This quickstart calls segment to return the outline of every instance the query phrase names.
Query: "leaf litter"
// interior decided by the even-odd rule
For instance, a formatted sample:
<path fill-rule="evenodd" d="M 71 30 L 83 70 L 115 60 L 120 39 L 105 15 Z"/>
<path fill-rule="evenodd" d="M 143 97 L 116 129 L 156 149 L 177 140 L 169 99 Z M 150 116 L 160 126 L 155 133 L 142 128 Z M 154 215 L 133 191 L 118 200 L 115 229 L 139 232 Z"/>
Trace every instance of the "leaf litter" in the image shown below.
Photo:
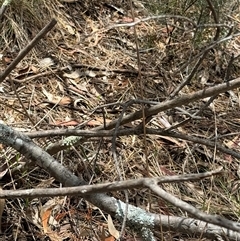
<path fill-rule="evenodd" d="M 37 125 L 32 126 L 27 116 L 16 111 L 21 109 L 9 81 L 5 80 L 0 86 L 1 96 L 2 121 L 16 129 L 27 130 L 31 129 L 47 130 L 77 126 L 87 129 L 106 123 L 118 117 L 122 110 L 113 106 L 104 107 L 102 111 L 95 111 L 98 106 L 141 98 L 136 51 L 133 28 L 126 27 L 106 29 L 110 26 L 121 23 L 129 23 L 133 21 L 128 4 L 120 5 L 113 1 L 110 7 L 101 2 L 87 1 L 81 4 L 75 1 L 53 1 L 43 1 L 33 8 L 28 4 L 19 5 L 13 1 L 11 11 L 6 13 L 8 17 L 3 19 L 2 53 L 8 65 L 17 54 L 38 32 L 47 20 L 53 16 L 58 19 L 58 25 L 17 67 L 12 74 L 17 91 L 26 108 Z M 171 137 L 161 136 L 147 136 L 147 150 L 150 176 L 201 172 L 222 165 L 232 175 L 217 177 L 213 181 L 203 180 L 198 183 L 163 185 L 164 189 L 199 208 L 210 213 L 217 213 L 234 220 L 239 220 L 239 193 L 238 160 L 223 153 L 219 153 L 214 157 L 212 149 Z M 2 228 L 11 240 L 13 230 L 19 225 L 14 237 L 31 235 L 41 240 L 98 240 L 102 236 L 105 240 L 114 240 L 122 226 L 114 220 L 105 220 L 101 212 L 97 211 L 86 202 L 78 197 L 67 197 L 54 209 L 54 205 L 31 220 L 42 218 L 42 222 L 31 221 L 24 213 L 28 209 L 43 210 L 50 201 L 56 202 L 54 198 L 44 198 L 37 200 L 8 200 L 3 215 Z M 178 85 L 185 73 L 179 70 L 186 61 L 202 49 L 197 46 L 205 43 L 203 38 L 198 44 L 193 40 L 191 31 L 180 27 L 180 22 L 168 21 L 155 21 L 143 22 L 136 26 L 140 48 L 141 64 L 144 87 L 144 98 L 153 101 L 161 101 L 166 99 Z M 234 91 L 220 95 L 208 109 L 201 115 L 201 119 L 189 122 L 177 129 L 192 136 L 213 138 L 216 129 L 222 143 L 230 148 L 238 148 L 239 115 L 237 110 L 239 106 L 238 92 Z M 62 161 L 72 171 L 88 180 L 86 173 L 90 173 L 93 183 L 118 180 L 110 149 L 112 141 L 108 138 L 101 139 L 101 146 L 98 139 L 93 139 L 62 154 Z M 209 54 L 192 83 L 184 88 L 180 94 L 186 94 L 220 82 L 223 78 L 222 72 L 226 70 L 227 60 L 231 52 L 236 53 L 240 48 L 238 42 L 233 40 L 225 50 L 219 46 L 219 51 Z M 143 140 L 141 136 L 126 136 L 117 138 L 117 150 L 121 163 L 125 178 L 138 178 L 146 176 Z M 15 171 L 10 169 L 12 180 L 7 177 L 4 188 L 33 188 L 43 183 L 45 187 L 60 187 L 58 182 L 44 183 L 50 175 L 37 167 L 32 167 L 25 170 Z M 176 208 L 170 206 L 144 190 L 129 190 L 130 203 L 156 213 L 167 213 L 173 215 L 184 215 Z M 167 128 L 186 119 L 188 113 L 193 113 L 205 100 L 184 107 L 186 112 L 170 110 L 163 115 L 156 115 L 148 125 Z M 9 148 L 1 150 L 2 156 L 12 165 L 19 162 L 27 162 L 24 157 L 20 157 L 12 150 Z M 151 14 L 149 2 L 146 7 L 134 7 L 136 20 Z M 54 143 L 58 137 L 35 140 L 42 147 L 47 143 Z M 123 239 L 130 240 L 134 237 L 128 228 Z M 236 61 L 235 69 L 232 73 L 232 79 L 239 74 L 239 67 Z M 167 232 L 163 234 L 170 240 L 174 240 L 175 233 Z M 138 110 L 140 106 L 134 105 L 126 111 L 129 113 Z M 120 191 L 113 196 L 124 200 L 124 196 Z M 16 14 L 16 8 L 23 18 L 19 21 L 20 15 Z M 178 239 L 190 240 L 184 235 Z M 137 123 L 128 123 L 129 128 Z M 0 69 L 5 70 L 1 63 Z"/>

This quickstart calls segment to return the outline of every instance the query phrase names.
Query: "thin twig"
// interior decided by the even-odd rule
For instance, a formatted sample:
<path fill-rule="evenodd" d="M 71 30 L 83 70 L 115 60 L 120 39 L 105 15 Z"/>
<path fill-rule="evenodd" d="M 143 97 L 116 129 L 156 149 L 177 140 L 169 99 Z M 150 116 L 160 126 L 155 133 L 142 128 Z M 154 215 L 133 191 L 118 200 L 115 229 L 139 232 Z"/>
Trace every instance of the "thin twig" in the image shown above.
<path fill-rule="evenodd" d="M 117 158 L 116 147 L 116 143 L 117 133 L 119 129 L 120 124 L 124 114 L 128 106 L 128 104 L 127 104 L 124 106 L 118 121 L 116 124 L 115 131 L 114 129 L 112 140 L 112 150 L 115 167 L 117 171 L 120 181 L 123 181 L 123 176 L 121 173 L 120 166 Z M 121 231 L 119 237 L 120 241 L 122 236 L 123 236 L 126 225 L 128 211 L 128 207 L 129 201 L 128 194 L 127 190 L 124 190 L 125 197 L 125 201 L 126 205 L 124 212 L 124 216 L 122 224 Z"/>
<path fill-rule="evenodd" d="M 139 44 L 136 25 L 133 26 L 134 34 L 134 38 L 136 49 L 137 58 L 138 72 L 137 80 L 136 84 L 140 83 L 140 91 L 141 99 L 144 99 L 144 88 L 142 75 L 141 56 L 140 58 Z M 143 135 L 144 155 L 144 160 L 146 171 L 147 176 L 150 176 L 149 166 L 148 153 L 147 149 L 146 132 L 146 123 L 145 108 L 144 104 L 141 104 L 142 114 L 142 121 Z M 147 239 L 146 238 L 144 234 L 146 233 L 142 233 L 141 237 L 142 235 L 143 240 L 152 240 L 151 238 L 152 234 L 153 233 L 148 230 L 144 230 L 147 232 L 148 232 Z M 129 0 L 130 4 L 132 19 L 135 19 L 135 15 L 134 13 L 132 0 Z M 150 196 L 152 195 L 148 195 L 148 203 L 151 203 Z"/>
<path fill-rule="evenodd" d="M 199 67 L 203 61 L 206 57 L 209 51 L 209 49 L 205 50 L 207 51 L 204 51 L 202 55 L 197 62 L 193 68 L 191 72 L 183 82 L 170 94 L 170 98 L 172 98 L 176 96 L 184 87 L 184 86 L 188 85 L 196 73 Z"/>
<path fill-rule="evenodd" d="M 65 67 L 63 67 L 55 69 L 51 69 L 51 70 L 36 74 L 22 79 L 20 79 L 14 78 L 13 81 L 17 83 L 25 83 L 25 82 L 33 80 L 47 75 L 56 74 L 58 72 L 69 69 L 69 67 L 67 66 Z M 19 76 L 17 77 L 19 78 Z"/>
<path fill-rule="evenodd" d="M 216 45 L 220 45 L 219 44 L 232 39 L 236 37 L 240 36 L 240 32 L 238 33 L 231 35 L 228 36 L 218 40 L 210 44 L 203 49 L 203 51 L 202 51 L 198 54 L 188 61 L 183 65 L 183 67 L 182 65 L 180 70 L 182 71 L 192 62 L 197 59 L 201 56 L 202 56 L 202 54 L 208 50 L 210 50 L 216 46 Z"/>
<path fill-rule="evenodd" d="M 115 131 L 101 130 L 91 130 L 93 131 L 79 130 L 68 129 L 66 130 L 57 130 L 41 131 L 26 133 L 25 134 L 31 138 L 41 137 L 60 136 L 73 136 L 89 137 L 87 138 L 94 137 L 106 137 L 113 136 L 114 132 Z M 208 139 L 191 136 L 180 133 L 178 133 L 171 131 L 167 131 L 159 129 L 146 128 L 146 134 L 153 135 L 158 135 L 175 137 L 176 138 L 186 140 L 195 143 L 202 144 L 209 147 L 214 148 L 215 144 L 215 141 L 212 141 Z M 131 128 L 123 130 L 119 130 L 117 133 L 117 136 L 134 135 L 138 135 L 143 134 L 143 132 L 142 127 L 138 128 Z M 239 159 L 240 159 L 240 153 L 225 147 L 218 143 L 217 142 L 216 147 L 217 149 L 222 152 L 233 156 Z"/>
<path fill-rule="evenodd" d="M 160 184 L 167 183 L 180 183 L 188 181 L 196 181 L 200 180 L 204 178 L 212 177 L 214 175 L 218 175 L 222 173 L 222 167 L 212 171 L 202 173 L 192 174 L 175 175 L 171 176 L 165 176 L 150 178 L 144 178 L 134 179 L 119 181 L 110 182 L 97 184 L 85 185 L 73 187 L 51 188 L 44 188 L 21 190 L 3 190 L 0 194 L 0 198 L 23 198 L 46 197 L 63 196 L 70 195 L 74 195 L 74 196 L 78 195 L 83 197 L 93 193 L 109 192 L 114 191 L 119 191 L 127 189 L 131 189 L 140 188 L 144 187 L 146 183 L 152 183 L 152 182 Z"/>
<path fill-rule="evenodd" d="M 5 70 L 0 76 L 0 82 L 1 84 L 4 80 L 11 72 L 17 65 L 28 53 L 40 40 L 41 39 L 56 25 L 57 21 L 54 19 L 52 19 L 51 22 L 46 25 L 35 37 L 18 55 L 12 62 Z"/>
<path fill-rule="evenodd" d="M 156 114 L 162 111 L 165 111 L 172 108 L 177 107 L 184 105 L 209 97 L 240 87 L 240 78 L 237 78 L 234 80 L 211 87 L 187 95 L 183 95 L 174 99 L 165 101 L 158 104 L 145 109 L 145 114 L 147 118 Z M 61 150 L 68 149 L 71 144 L 78 144 L 87 140 L 82 138 L 74 139 L 69 136 L 70 140 L 66 139 L 50 145 L 47 147 L 47 151 L 51 154 L 56 153 Z M 142 109 L 133 113 L 131 113 L 123 117 L 120 124 L 123 125 L 136 120 L 142 118 Z M 97 131 L 105 129 L 108 130 L 115 128 L 119 118 L 108 123 L 107 122 L 106 126 L 101 125 L 91 130 L 93 131 Z"/>
<path fill-rule="evenodd" d="M 166 129 L 166 131 L 171 131 L 180 127 L 184 125 L 190 121 L 195 118 L 203 112 L 204 110 L 205 109 L 216 99 L 218 95 L 213 95 L 215 96 L 210 97 L 210 99 L 197 111 L 191 116 L 185 120 L 181 122 L 176 124 L 176 125 L 171 126 L 171 127 Z"/>
<path fill-rule="evenodd" d="M 230 80 L 231 76 L 231 72 L 233 67 L 233 63 L 240 55 L 239 55 L 236 57 L 235 58 L 233 52 L 231 56 L 228 64 L 227 67 L 225 74 L 224 79 L 225 82 Z"/>
<path fill-rule="evenodd" d="M 13 0 L 4 0 L 4 2 L 3 2 L 1 7 L 0 10 L 0 20 L 1 20 L 9 4 L 10 5 L 12 1 Z"/>
<path fill-rule="evenodd" d="M 219 24 L 219 17 L 216 11 L 216 7 L 212 5 L 214 4 L 209 0 L 206 0 L 212 13 L 214 21 L 215 21 L 215 24 Z M 219 38 L 220 34 L 221 28 L 218 26 L 213 40 L 215 41 Z M 217 1 L 216 2 L 217 4 Z"/>
<path fill-rule="evenodd" d="M 25 112 L 25 116 L 29 119 L 33 126 L 34 128 L 35 124 L 33 120 L 27 111 L 18 93 L 15 85 L 10 75 L 9 78 L 9 79 L 14 92 L 19 102 L 22 107 L 23 111 Z M 2 61 L 5 67 L 8 65 L 6 63 L 3 57 Z M 37 126 L 36 128 L 35 126 L 36 130 L 38 130 Z"/>
<path fill-rule="evenodd" d="M 213 148 L 216 146 L 217 150 L 235 157 L 239 159 L 240 159 L 240 153 L 238 152 L 225 147 L 220 144 L 215 142 L 215 140 L 213 141 L 210 140 L 205 138 L 200 138 L 193 136 L 187 135 L 180 133 L 172 132 L 168 132 L 164 133 L 163 131 L 154 129 L 149 129 L 149 128 L 145 131 L 147 131 L 147 134 L 152 134 L 166 136 L 174 137 L 178 139 L 186 140 L 191 142 L 200 144 Z"/>
<path fill-rule="evenodd" d="M 177 207 L 183 210 L 192 215 L 200 220 L 217 225 L 221 227 L 223 227 L 239 232 L 240 230 L 240 224 L 227 219 L 222 217 L 218 215 L 211 215 L 203 212 L 189 204 L 175 197 L 161 188 L 155 183 L 148 183 L 150 184 L 146 186 L 160 197 L 166 201 L 169 202 L 176 207 Z"/>
<path fill-rule="evenodd" d="M 101 30 L 98 30 L 94 31 L 90 34 L 85 37 L 88 37 L 96 33 L 100 32 L 104 32 L 108 31 L 112 29 L 123 27 L 132 27 L 137 25 L 143 22 L 146 22 L 151 20 L 164 19 L 168 18 L 179 19 L 189 22 L 194 26 L 192 27 L 197 27 L 197 25 L 190 19 L 186 17 L 179 15 L 172 15 L 165 14 L 161 15 L 151 16 L 144 18 L 135 20 L 134 22 L 128 23 L 114 24 L 107 27 Z"/>

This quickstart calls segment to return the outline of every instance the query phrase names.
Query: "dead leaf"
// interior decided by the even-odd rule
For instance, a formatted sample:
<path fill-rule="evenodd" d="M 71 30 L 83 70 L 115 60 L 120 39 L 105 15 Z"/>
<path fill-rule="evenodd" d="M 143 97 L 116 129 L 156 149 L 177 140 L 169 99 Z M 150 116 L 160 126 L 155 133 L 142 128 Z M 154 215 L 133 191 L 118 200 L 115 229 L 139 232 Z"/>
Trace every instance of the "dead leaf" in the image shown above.
<path fill-rule="evenodd" d="M 50 178 L 44 179 L 35 187 L 38 188 L 46 188 L 51 186 L 51 184 L 56 180 L 52 177 Z"/>
<path fill-rule="evenodd" d="M 171 142 L 175 144 L 179 147 L 184 147 L 185 145 L 185 143 L 183 142 L 178 141 L 176 138 L 165 136 L 158 136 L 161 138 Z"/>
<path fill-rule="evenodd" d="M 39 72 L 39 68 L 35 67 L 36 66 L 31 65 L 31 69 L 34 74 L 37 74 Z"/>
<path fill-rule="evenodd" d="M 57 204 L 56 199 L 52 199 L 50 200 L 44 204 L 44 207 L 43 205 L 40 212 L 41 220 L 42 224 L 44 233 L 50 232 L 51 231 L 49 227 L 49 221 L 52 216 L 51 215 L 52 211 L 55 206 L 57 206 L 58 202 Z"/>
<path fill-rule="evenodd" d="M 108 215 L 108 228 L 109 232 L 114 238 L 118 239 L 120 235 L 119 236 L 119 231 L 117 231 L 113 223 L 112 219 L 110 215 Z"/>
<path fill-rule="evenodd" d="M 48 223 L 51 213 L 53 207 L 51 207 L 42 212 L 41 218 L 42 222 L 43 229 L 44 233 L 47 233 L 49 231 L 48 224 Z"/>
<path fill-rule="evenodd" d="M 75 35 L 76 31 L 75 32 L 75 28 L 70 25 L 72 23 L 64 21 L 63 18 L 59 18 L 58 21 L 59 23 L 62 27 L 63 28 L 67 30 L 70 35 Z"/>
<path fill-rule="evenodd" d="M 104 241 L 115 241 L 115 238 L 112 236 L 111 236 L 107 238 L 106 237 Z"/>
<path fill-rule="evenodd" d="M 51 241 L 60 241 L 66 238 L 64 236 L 64 238 L 60 236 L 54 231 L 50 231 L 46 233 L 48 237 L 49 237 Z"/>
<path fill-rule="evenodd" d="M 130 17 L 123 17 L 122 20 L 123 23 L 129 23 L 134 22 L 134 19 Z"/>
<path fill-rule="evenodd" d="M 100 229 L 98 233 L 99 238 L 101 241 L 105 241 L 106 237 L 105 230 L 102 225 L 101 227 L 100 225 L 100 228 L 98 229 Z"/>
<path fill-rule="evenodd" d="M 97 126 L 103 124 L 99 121 L 95 120 L 91 120 L 86 124 L 89 126 L 94 126 L 92 127 Z"/>
<path fill-rule="evenodd" d="M 78 91 L 76 92 L 80 91 L 80 93 L 85 93 L 83 92 L 87 93 L 89 92 L 87 88 L 87 84 L 86 82 L 80 83 L 81 84 L 76 83 L 76 81 L 72 79 L 69 79 L 69 80 L 72 84 L 73 85 L 69 85 L 69 89 L 73 90 L 74 91 Z"/>
<path fill-rule="evenodd" d="M 72 26 L 68 25 L 65 26 L 67 30 L 71 35 L 75 35 L 75 30 Z"/>
<path fill-rule="evenodd" d="M 173 172 L 165 167 L 161 165 L 159 168 L 164 176 L 165 175 L 172 176 L 177 174 Z"/>
<path fill-rule="evenodd" d="M 103 118 L 98 118 L 97 116 L 94 120 L 90 120 L 87 124 L 89 126 L 94 126 L 92 127 L 102 125 L 104 123 Z M 112 121 L 109 119 L 104 120 L 107 122 L 105 123 L 108 123 Z"/>
<path fill-rule="evenodd" d="M 4 58 L 4 62 L 7 63 L 7 64 L 12 62 L 12 58 L 10 58 L 5 56 Z"/>
<path fill-rule="evenodd" d="M 86 76 L 91 77 L 96 77 L 96 73 L 93 71 L 91 70 L 87 70 L 84 72 Z"/>
<path fill-rule="evenodd" d="M 54 65 L 54 62 L 51 58 L 47 57 L 48 58 L 44 58 L 39 61 L 39 66 L 42 68 L 46 68 L 51 66 Z"/>
<path fill-rule="evenodd" d="M 79 122 L 74 120 L 71 120 L 67 121 L 55 121 L 54 123 L 50 123 L 51 125 L 58 126 L 75 126 L 79 125 Z"/>
<path fill-rule="evenodd" d="M 62 97 L 59 96 L 55 96 L 47 91 L 42 87 L 42 90 L 45 95 L 50 103 L 54 104 L 63 105 L 67 105 L 71 103 L 72 103 L 72 102 L 71 98 L 66 96 Z"/>
<path fill-rule="evenodd" d="M 31 221 L 34 225 L 40 229 L 42 228 L 42 224 L 40 216 L 40 213 L 38 207 L 30 205 L 26 210 L 26 214 L 29 220 L 31 220 Z"/>
<path fill-rule="evenodd" d="M 76 79 L 80 77 L 81 76 L 81 72 L 78 70 L 76 70 L 70 73 L 71 74 L 65 73 L 63 75 L 63 76 L 71 79 Z"/>
<path fill-rule="evenodd" d="M 229 149 L 233 149 L 239 151 L 240 149 L 240 138 L 239 136 L 235 136 L 232 140 L 226 141 L 224 141 L 224 143 Z"/>

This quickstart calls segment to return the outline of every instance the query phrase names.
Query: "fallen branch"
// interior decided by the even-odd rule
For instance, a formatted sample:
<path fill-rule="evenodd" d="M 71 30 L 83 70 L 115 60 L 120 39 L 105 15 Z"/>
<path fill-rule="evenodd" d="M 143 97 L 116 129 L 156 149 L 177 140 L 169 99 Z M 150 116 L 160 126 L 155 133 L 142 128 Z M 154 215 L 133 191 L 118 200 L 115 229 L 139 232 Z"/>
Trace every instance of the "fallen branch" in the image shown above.
<path fill-rule="evenodd" d="M 178 183 L 188 181 L 194 181 L 213 176 L 214 175 L 218 175 L 222 172 L 222 168 L 215 169 L 217 170 L 196 174 L 190 174 L 170 176 L 159 177 L 149 178 L 143 178 L 128 180 L 105 183 L 90 185 L 85 185 L 73 187 L 61 188 L 42 188 L 22 190 L 2 190 L 0 193 L 0 198 L 36 198 L 45 197 L 64 196 L 69 195 L 85 197 L 91 194 L 97 193 L 101 193 L 113 191 L 119 191 L 129 189 L 148 187 L 148 183 L 155 183 L 159 184 L 168 183 Z"/>
<path fill-rule="evenodd" d="M 148 183 L 150 184 L 146 185 L 147 187 L 164 200 L 183 210 L 200 220 L 204 221 L 208 223 L 214 224 L 218 226 L 228 228 L 235 231 L 240 232 L 240 224 L 227 219 L 222 217 L 218 215 L 211 215 L 203 212 L 191 205 L 175 197 L 158 186 L 157 183 Z"/>
<path fill-rule="evenodd" d="M 173 230 L 185 230 L 188 224 L 188 232 L 196 235 L 196 233 L 201 234 L 201 236 L 215 237 L 216 234 L 223 237 L 227 236 L 231 240 L 240 240 L 240 235 L 239 230 L 240 230 L 239 224 L 223 218 L 217 217 L 221 221 L 221 227 L 210 225 L 204 222 L 203 221 L 204 226 L 201 226 L 202 222 L 197 221 L 197 220 L 166 216 L 149 213 L 140 208 L 135 207 L 129 204 L 128 207 L 127 222 L 134 230 L 143 232 L 143 229 L 155 230 L 159 230 L 160 227 L 165 230 L 172 230 L 172 227 L 177 228 Z M 21 133 L 13 130 L 6 125 L 0 124 L 0 143 L 7 145 L 12 147 L 30 159 L 50 173 L 53 177 L 67 187 L 73 186 L 86 185 L 85 181 L 80 179 L 63 166 L 60 163 L 34 143 L 28 137 Z M 104 211 L 105 211 L 120 221 L 122 221 L 124 217 L 124 211 L 126 207 L 126 204 L 114 198 L 102 193 L 95 193 L 86 195 L 85 199 Z M 151 181 L 144 184 L 144 185 L 148 186 L 152 184 L 157 184 Z M 238 232 L 232 232 L 231 230 L 239 231 Z M 174 223 L 170 223 L 172 219 Z M 209 222 L 209 219 L 205 221 Z M 214 234 L 212 231 L 214 228 Z M 204 220 L 203 216 L 202 220 Z"/>
<path fill-rule="evenodd" d="M 28 53 L 40 40 L 41 39 L 56 25 L 57 21 L 54 19 L 52 19 L 51 22 L 46 25 L 35 37 L 18 55 L 5 70 L 0 76 L 0 82 L 1 84 L 4 80 L 11 72 L 17 65 Z"/>
<path fill-rule="evenodd" d="M 171 100 L 167 100 L 144 110 L 146 118 L 155 115 L 161 111 L 165 111 L 172 108 L 178 107 L 209 97 L 217 95 L 236 88 L 240 87 L 240 78 L 233 79 L 234 80 L 201 90 L 187 95 L 183 95 L 179 97 L 175 98 Z M 68 149 L 69 146 L 77 144 L 86 140 L 81 137 L 71 136 L 60 141 L 49 145 L 46 150 L 49 154 L 54 154 L 62 150 Z M 142 109 L 133 113 L 127 115 L 123 117 L 120 124 L 123 125 L 142 118 Z M 109 130 L 114 128 L 118 122 L 118 118 L 105 125 L 106 126 L 102 125 L 91 130 L 94 131 L 104 130 Z"/>
<path fill-rule="evenodd" d="M 75 138 L 81 138 L 86 137 L 84 138 L 97 137 L 112 137 L 115 131 L 111 130 L 85 130 L 67 129 L 61 130 L 50 130 L 36 131 L 25 133 L 28 137 L 33 138 L 51 137 L 56 136 L 69 136 L 72 138 L 73 134 Z M 168 136 L 204 145 L 212 148 L 216 148 L 220 151 L 224 153 L 228 154 L 240 159 L 240 153 L 238 152 L 223 146 L 215 141 L 210 140 L 205 138 L 201 138 L 180 133 L 172 131 L 167 131 L 160 129 L 146 128 L 146 134 L 153 135 Z M 138 128 L 131 128 L 117 131 L 117 136 L 136 135 L 143 134 L 143 129 L 136 127 Z M 68 147 L 71 146 L 71 141 L 69 144 L 64 145 Z"/>
<path fill-rule="evenodd" d="M 159 129 L 146 128 L 146 134 L 153 135 L 169 136 L 184 140 L 186 140 L 195 143 L 202 144 L 209 147 L 213 148 L 215 147 L 220 151 L 227 154 L 231 155 L 239 159 L 240 159 L 240 153 L 225 147 L 220 144 L 205 138 L 202 138 L 191 136 L 184 134 L 171 131 L 166 131 Z M 71 136 L 73 135 L 83 137 L 112 137 L 114 133 L 113 131 L 109 131 L 105 130 L 94 131 L 70 129 L 67 129 L 63 130 L 56 130 L 36 131 L 30 132 L 25 134 L 31 138 L 51 137 L 56 136 Z M 138 128 L 128 128 L 130 129 L 120 130 L 117 132 L 117 136 L 136 135 L 144 134 L 142 130 Z"/>

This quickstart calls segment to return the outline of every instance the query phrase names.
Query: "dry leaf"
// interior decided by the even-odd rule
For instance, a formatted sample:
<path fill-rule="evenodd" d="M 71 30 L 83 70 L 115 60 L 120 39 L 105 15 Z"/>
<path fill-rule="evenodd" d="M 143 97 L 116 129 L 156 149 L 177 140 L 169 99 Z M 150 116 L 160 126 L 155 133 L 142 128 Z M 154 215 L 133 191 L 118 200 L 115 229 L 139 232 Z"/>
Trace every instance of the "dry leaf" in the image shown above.
<path fill-rule="evenodd" d="M 47 229 L 49 229 L 48 227 L 48 223 L 51 213 L 53 207 L 49 207 L 51 208 L 45 210 L 44 212 L 43 210 L 41 217 L 43 229 L 44 233 L 46 233 L 50 230 Z"/>
<path fill-rule="evenodd" d="M 224 141 L 224 143 L 229 149 L 233 149 L 239 151 L 240 149 L 240 140 L 239 136 L 235 136 L 232 140 L 228 141 Z"/>
<path fill-rule="evenodd" d="M 57 126 L 75 126 L 79 125 L 79 122 L 74 120 L 71 120 L 67 121 L 56 121 L 53 123 L 52 124 L 52 125 Z"/>
<path fill-rule="evenodd" d="M 165 136 L 158 136 L 161 138 L 169 141 L 175 144 L 179 147 L 184 147 L 185 145 L 185 143 L 183 142 L 178 141 L 176 138 Z"/>
<path fill-rule="evenodd" d="M 71 98 L 66 96 L 62 97 L 58 96 L 54 96 L 54 95 L 48 92 L 42 87 L 42 90 L 45 95 L 50 103 L 61 105 L 67 105 L 71 103 L 72 103 L 72 102 Z"/>
<path fill-rule="evenodd" d="M 71 35 L 75 35 L 75 30 L 72 26 L 68 25 L 65 26 L 65 27 L 67 30 Z"/>
<path fill-rule="evenodd" d="M 12 58 L 6 57 L 5 55 L 4 60 L 4 62 L 7 63 L 11 63 L 12 62 Z"/>
<path fill-rule="evenodd" d="M 105 241 L 106 237 L 105 231 L 103 227 L 104 226 L 100 226 L 100 231 L 99 229 L 100 232 L 98 234 L 99 238 L 101 241 Z"/>
<path fill-rule="evenodd" d="M 123 23 L 129 23 L 134 22 L 134 19 L 130 17 L 123 17 L 122 20 Z"/>
<path fill-rule="evenodd" d="M 73 85 L 69 85 L 69 89 L 79 92 L 77 91 L 80 91 L 80 93 L 87 92 L 88 92 L 87 85 L 87 84 L 88 83 L 84 82 L 80 84 L 76 83 L 76 81 L 72 79 L 69 79 L 69 80 L 72 84 Z"/>
<path fill-rule="evenodd" d="M 80 77 L 81 76 L 81 72 L 78 70 L 76 70 L 70 73 L 71 74 L 65 73 L 63 75 L 63 76 L 71 79 L 76 79 Z"/>
<path fill-rule="evenodd" d="M 40 229 L 42 228 L 41 220 L 39 211 L 38 207 L 34 206 L 31 205 L 31 207 L 29 206 L 26 211 L 26 214 L 29 220 L 31 220 L 31 221 L 34 225 Z"/>
<path fill-rule="evenodd" d="M 119 238 L 119 231 L 117 231 L 113 223 L 112 219 L 110 215 L 108 215 L 108 229 L 110 234 L 117 239 Z"/>
<path fill-rule="evenodd" d="M 47 235 L 50 239 L 52 241 L 60 241 L 64 239 L 65 239 L 65 237 L 63 238 L 56 233 L 55 231 L 50 231 L 52 232 L 48 232 Z"/>
<path fill-rule="evenodd" d="M 18 70 L 18 77 L 17 75 L 16 79 L 23 79 L 25 77 L 30 75 L 31 74 L 35 74 L 39 73 L 39 68 L 33 65 L 28 65 L 24 67 L 22 67 L 22 68 Z"/>
<path fill-rule="evenodd" d="M 112 236 L 111 236 L 107 238 L 106 237 L 104 241 L 115 241 L 115 238 Z"/>
<path fill-rule="evenodd" d="M 167 168 L 161 165 L 159 168 L 164 176 L 165 175 L 172 176 L 177 174 L 173 172 Z"/>
<path fill-rule="evenodd" d="M 49 226 L 49 222 L 53 208 L 57 205 L 57 203 L 55 199 L 52 199 L 50 200 L 43 205 L 45 206 L 42 206 L 41 213 L 41 220 L 44 232 L 45 233 L 49 232 L 50 230 Z"/>
<path fill-rule="evenodd" d="M 2 176 L 6 176 L 5 175 L 8 171 L 7 165 L 6 167 L 5 164 L 1 166 L 0 167 L 0 180 L 4 177 Z M 1 187 L 0 189 L 1 191 Z"/>
<path fill-rule="evenodd" d="M 50 66 L 54 65 L 54 62 L 51 58 L 47 57 L 48 58 L 41 59 L 39 62 L 39 66 L 42 68 L 50 67 Z"/>
<path fill-rule="evenodd" d="M 87 124 L 87 125 L 93 127 L 91 126 L 95 127 L 93 126 L 98 126 L 102 124 L 100 121 L 94 120 L 90 120 Z"/>
<path fill-rule="evenodd" d="M 91 120 L 86 124 L 89 126 L 98 126 L 103 124 L 104 123 L 103 118 L 100 118 L 96 117 L 95 120 Z M 109 119 L 105 119 L 106 123 L 108 123 L 112 121 Z"/>
<path fill-rule="evenodd" d="M 96 73 L 94 71 L 88 70 L 84 72 L 85 75 L 89 77 L 96 77 Z"/>
<path fill-rule="evenodd" d="M 36 66 L 31 65 L 31 69 L 34 74 L 37 74 L 39 72 L 39 68 L 35 67 Z"/>

